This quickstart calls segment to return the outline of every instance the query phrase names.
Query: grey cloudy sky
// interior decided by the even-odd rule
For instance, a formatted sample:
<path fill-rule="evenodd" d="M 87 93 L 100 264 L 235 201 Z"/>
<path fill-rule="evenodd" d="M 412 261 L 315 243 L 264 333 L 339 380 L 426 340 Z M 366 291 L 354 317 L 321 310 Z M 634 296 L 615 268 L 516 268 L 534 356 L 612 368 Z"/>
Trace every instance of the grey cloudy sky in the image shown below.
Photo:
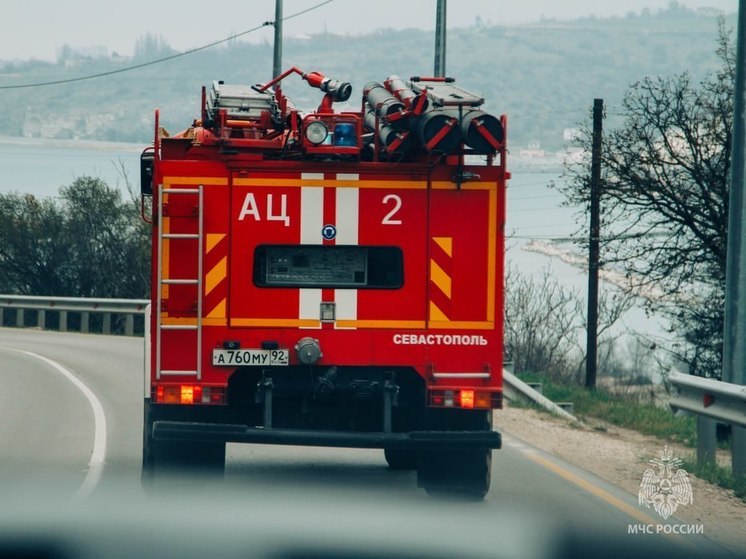
<path fill-rule="evenodd" d="M 29 59 L 53 60 L 62 44 L 78 47 L 104 46 L 123 55 L 131 54 L 136 38 L 150 32 L 162 36 L 172 47 L 181 50 L 211 42 L 251 28 L 274 18 L 275 0 L 129 0 L 116 2 L 95 0 L 3 0 L 0 4 L 3 26 L 0 36 L 0 60 Z M 304 15 L 285 22 L 286 36 L 326 31 L 338 34 L 360 34 L 383 28 L 411 28 L 432 29 L 434 25 L 435 0 L 333 0 L 332 2 Z M 448 4 L 448 27 L 469 27 L 479 16 L 485 23 L 498 24 L 524 23 L 545 18 L 570 19 L 593 14 L 599 16 L 622 15 L 648 7 L 655 10 L 668 6 L 670 0 L 451 0 Z M 738 0 L 678 0 L 682 4 L 690 8 L 711 7 L 728 12 L 737 12 Z M 284 0 L 285 17 L 318 4 L 324 0 Z M 245 40 L 272 40 L 271 27 L 246 36 Z"/>

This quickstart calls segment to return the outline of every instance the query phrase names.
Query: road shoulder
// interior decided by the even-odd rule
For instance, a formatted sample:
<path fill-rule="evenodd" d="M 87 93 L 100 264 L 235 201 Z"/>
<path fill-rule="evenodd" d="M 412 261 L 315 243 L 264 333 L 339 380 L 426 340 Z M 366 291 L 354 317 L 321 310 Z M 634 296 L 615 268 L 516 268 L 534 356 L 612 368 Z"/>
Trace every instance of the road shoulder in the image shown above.
<path fill-rule="evenodd" d="M 512 407 L 494 412 L 494 426 L 496 430 L 506 433 L 602 478 L 636 496 L 645 470 L 651 467 L 649 463 L 667 445 L 678 458 L 693 456 L 694 449 L 671 443 L 627 429 L 610 425 L 601 421 L 591 421 L 581 427 L 534 409 Z M 705 536 L 738 553 L 746 554 L 746 535 L 742 529 L 746 520 L 746 503 L 730 491 L 690 475 L 694 497 L 691 505 L 679 507 L 675 514 L 683 523 L 703 525 Z"/>

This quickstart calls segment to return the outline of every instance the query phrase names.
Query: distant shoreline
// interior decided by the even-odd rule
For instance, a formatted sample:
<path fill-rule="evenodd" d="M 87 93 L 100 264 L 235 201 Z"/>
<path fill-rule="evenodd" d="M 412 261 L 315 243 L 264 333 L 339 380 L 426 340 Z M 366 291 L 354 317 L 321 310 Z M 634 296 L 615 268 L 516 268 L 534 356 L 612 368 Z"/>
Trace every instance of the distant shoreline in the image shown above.
<path fill-rule="evenodd" d="M 146 143 L 138 144 L 140 143 L 101 141 L 80 139 L 64 139 L 42 138 L 0 135 L 0 145 L 31 146 L 38 146 L 69 149 L 113 150 L 140 152 L 148 145 Z"/>
<path fill-rule="evenodd" d="M 148 145 L 144 143 L 101 141 L 82 139 L 58 139 L 0 135 L 0 145 L 8 145 L 26 147 L 44 147 L 62 149 L 74 149 L 112 151 L 119 151 L 139 153 Z M 516 154 L 509 156 L 508 163 L 510 170 L 514 172 L 527 172 L 557 174 L 564 170 L 563 158 L 555 154 L 549 154 L 539 157 L 535 156 L 529 157 Z"/>

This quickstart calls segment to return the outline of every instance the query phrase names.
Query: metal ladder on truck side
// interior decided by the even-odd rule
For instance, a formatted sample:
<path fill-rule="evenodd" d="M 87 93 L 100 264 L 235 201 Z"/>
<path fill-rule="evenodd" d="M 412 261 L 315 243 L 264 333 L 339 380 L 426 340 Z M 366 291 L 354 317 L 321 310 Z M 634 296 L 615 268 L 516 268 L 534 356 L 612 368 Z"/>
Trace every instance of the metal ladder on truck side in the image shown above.
<path fill-rule="evenodd" d="M 156 317 L 156 379 L 166 376 L 194 376 L 197 380 L 201 380 L 202 341 L 203 269 L 204 212 L 203 205 L 204 199 L 203 184 L 199 185 L 195 188 L 167 188 L 161 183 L 158 187 L 158 231 L 157 264 L 158 275 Z M 192 330 L 196 332 L 196 367 L 192 370 L 176 370 L 162 369 L 162 332 L 166 330 Z M 198 194 L 197 212 L 198 228 L 198 233 L 163 233 L 163 202 L 164 194 L 171 196 L 189 194 Z M 197 292 L 196 324 L 162 324 L 163 290 L 164 285 L 195 285 Z M 166 240 L 170 242 L 175 241 L 197 242 L 197 278 L 163 278 L 163 245 Z"/>

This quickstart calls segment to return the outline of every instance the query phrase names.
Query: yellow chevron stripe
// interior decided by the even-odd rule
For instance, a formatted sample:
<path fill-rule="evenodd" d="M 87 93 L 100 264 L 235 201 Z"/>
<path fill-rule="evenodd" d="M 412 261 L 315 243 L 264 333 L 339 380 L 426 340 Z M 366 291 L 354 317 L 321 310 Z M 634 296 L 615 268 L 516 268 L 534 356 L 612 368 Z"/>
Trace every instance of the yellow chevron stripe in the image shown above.
<path fill-rule="evenodd" d="M 208 233 L 206 236 L 206 243 L 205 254 L 209 253 L 226 235 L 221 233 L 221 234 Z"/>
<path fill-rule="evenodd" d="M 450 299 L 451 297 L 451 277 L 447 275 L 445 271 L 432 259 L 430 261 L 430 280 Z"/>
<path fill-rule="evenodd" d="M 448 322 L 449 320 L 447 316 L 430 300 L 429 306 L 430 310 L 429 317 L 430 321 L 444 322 Z"/>
<path fill-rule="evenodd" d="M 206 318 L 226 318 L 226 299 L 224 298 L 207 316 Z"/>
<path fill-rule="evenodd" d="M 227 276 L 227 256 L 224 256 L 218 264 L 209 271 L 205 278 L 205 297 Z"/>
<path fill-rule="evenodd" d="M 433 237 L 433 239 L 444 251 L 450 257 L 452 257 L 452 237 Z"/>

